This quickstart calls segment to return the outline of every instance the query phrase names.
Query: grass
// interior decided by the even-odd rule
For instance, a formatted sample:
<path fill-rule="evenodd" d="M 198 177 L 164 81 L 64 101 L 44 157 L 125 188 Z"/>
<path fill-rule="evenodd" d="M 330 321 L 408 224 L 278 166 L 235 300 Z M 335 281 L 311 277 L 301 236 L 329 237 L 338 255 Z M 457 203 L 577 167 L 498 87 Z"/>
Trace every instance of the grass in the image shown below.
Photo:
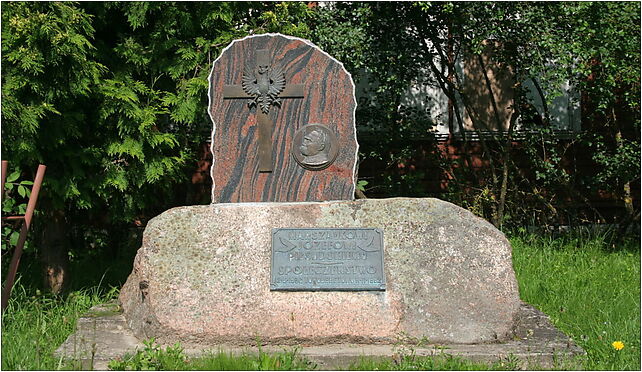
<path fill-rule="evenodd" d="M 188 358 L 179 344 L 164 348 L 155 344 L 153 339 L 144 341 L 144 348 L 135 353 L 113 360 L 109 363 L 109 368 L 113 370 L 310 370 L 315 369 L 315 365 L 297 354 L 297 348 L 271 354 L 263 352 L 260 348 L 258 354 L 248 353 L 238 355 L 222 352 L 209 352 L 199 358 Z"/>
<path fill-rule="evenodd" d="M 640 370 L 640 244 L 634 241 L 612 245 L 605 237 L 587 237 L 576 235 L 553 239 L 531 235 L 519 235 L 512 237 L 514 267 L 518 279 L 521 298 L 549 315 L 556 326 L 574 339 L 588 354 L 580 367 L 584 369 L 627 370 Z M 118 286 L 75 290 L 64 296 L 58 297 L 42 294 L 31 284 L 17 282 L 7 310 L 2 317 L 2 370 L 38 370 L 75 368 L 52 356 L 53 352 L 75 328 L 76 319 L 91 307 L 115 297 Z M 316 366 L 300 357 L 296 349 L 274 354 L 261 353 L 236 356 L 214 352 L 199 358 L 188 358 L 179 345 L 162 349 L 149 340 L 144 350 L 112 362 L 112 369 L 202 370 L 312 370 Z M 510 358 L 491 364 L 475 363 L 452 356 L 423 357 L 415 356 L 412 350 L 390 359 L 364 359 L 348 367 L 352 370 L 516 370 L 517 361 Z M 616 341 L 622 341 L 625 347 L 617 352 L 611 344 Z M 89 277 L 100 278 L 100 273 Z"/>
<path fill-rule="evenodd" d="M 364 358 L 349 366 L 348 370 L 366 370 L 370 371 L 379 370 L 394 370 L 398 371 L 417 370 L 453 371 L 476 370 L 514 370 L 518 369 L 518 361 L 514 358 L 508 358 L 490 364 L 482 363 L 476 363 L 463 358 L 446 354 L 429 357 L 416 356 L 409 354 L 389 359 L 374 360 Z"/>
<path fill-rule="evenodd" d="M 201 357 L 190 359 L 184 353 L 179 344 L 164 348 L 155 344 L 153 340 L 146 340 L 144 349 L 110 362 L 109 368 L 113 370 L 314 370 L 317 366 L 298 354 L 297 348 L 272 354 L 265 353 L 259 348 L 258 354 L 246 353 L 239 355 L 234 355 L 223 352 L 210 352 Z M 518 366 L 518 360 L 514 358 L 507 358 L 491 364 L 475 363 L 462 358 L 445 354 L 434 357 L 425 357 L 415 356 L 413 351 L 398 354 L 392 359 L 383 358 L 379 359 L 363 358 L 349 366 L 347 370 L 515 370 Z"/>
<path fill-rule="evenodd" d="M 12 292 L 12 296 L 5 311 L 2 316 L 2 370 L 43 370 L 60 369 L 67 366 L 63 361 L 53 357 L 53 351 L 74 331 L 77 318 L 92 306 L 114 298 L 116 292 L 116 288 L 108 292 L 91 289 L 75 291 L 64 297 L 42 294 L 38 289 L 30 292 L 18 281 Z"/>
<path fill-rule="evenodd" d="M 549 316 L 553 324 L 568 335 L 588 353 L 584 369 L 627 370 L 640 370 L 640 247 L 638 241 L 629 241 L 615 246 L 604 237 L 587 238 L 580 236 L 564 237 L 553 239 L 530 235 L 511 238 L 514 264 L 522 300 L 534 305 Z M 611 344 L 616 341 L 624 342 L 624 348 L 618 352 Z"/>

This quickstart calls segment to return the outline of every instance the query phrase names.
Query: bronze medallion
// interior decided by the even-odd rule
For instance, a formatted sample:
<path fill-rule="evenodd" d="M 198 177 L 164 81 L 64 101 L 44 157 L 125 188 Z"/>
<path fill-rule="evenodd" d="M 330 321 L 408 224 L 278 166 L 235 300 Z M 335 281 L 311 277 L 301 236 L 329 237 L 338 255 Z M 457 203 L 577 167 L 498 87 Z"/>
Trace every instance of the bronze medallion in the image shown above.
<path fill-rule="evenodd" d="M 294 158 L 301 167 L 310 170 L 321 170 L 326 168 L 334 162 L 338 154 L 338 145 L 336 136 L 327 126 L 320 124 L 309 124 L 296 131 L 291 151 Z"/>

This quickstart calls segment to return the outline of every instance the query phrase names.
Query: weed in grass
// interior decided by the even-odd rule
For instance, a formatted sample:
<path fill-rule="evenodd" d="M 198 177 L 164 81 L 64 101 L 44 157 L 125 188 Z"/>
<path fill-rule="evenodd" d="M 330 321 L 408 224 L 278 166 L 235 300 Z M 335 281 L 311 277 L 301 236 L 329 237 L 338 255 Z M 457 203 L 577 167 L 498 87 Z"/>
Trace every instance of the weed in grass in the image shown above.
<path fill-rule="evenodd" d="M 584 367 L 585 369 L 640 370 L 640 257 L 639 242 L 629 241 L 616 246 L 606 237 L 584 236 L 567 236 L 554 239 L 530 235 L 522 235 L 511 238 L 514 264 L 522 300 L 534 305 L 549 316 L 553 324 L 568 335 L 588 353 Z M 618 340 L 623 345 L 617 344 L 619 350 L 612 345 Z"/>

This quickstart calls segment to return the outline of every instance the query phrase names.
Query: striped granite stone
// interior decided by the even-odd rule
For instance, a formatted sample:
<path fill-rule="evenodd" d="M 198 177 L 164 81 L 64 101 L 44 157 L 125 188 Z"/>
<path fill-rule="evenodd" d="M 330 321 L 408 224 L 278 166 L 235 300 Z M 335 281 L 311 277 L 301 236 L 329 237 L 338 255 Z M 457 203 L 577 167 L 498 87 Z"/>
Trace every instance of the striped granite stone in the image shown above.
<path fill-rule="evenodd" d="M 212 143 L 213 162 L 211 173 L 213 181 L 212 202 L 253 202 L 268 201 L 281 202 L 304 201 L 349 200 L 354 199 L 355 169 L 358 147 L 356 139 L 355 120 L 356 101 L 354 93 L 354 83 L 342 64 L 306 40 L 279 34 L 251 35 L 232 42 L 214 63 L 210 77 L 209 106 L 208 111 L 213 122 Z M 241 85 L 245 65 L 254 63 L 257 57 L 257 50 L 268 50 L 270 61 L 282 67 L 287 85 L 303 85 L 303 98 L 283 98 L 280 107 L 272 106 L 268 116 L 273 125 L 270 141 L 272 146 L 273 172 L 259 172 L 259 138 L 256 107 L 248 107 L 248 99 L 225 99 L 224 94 L 224 85 Z M 324 170 L 307 170 L 300 166 L 290 153 L 295 133 L 306 124 L 323 124 L 336 134 L 339 152 L 335 161 Z"/>

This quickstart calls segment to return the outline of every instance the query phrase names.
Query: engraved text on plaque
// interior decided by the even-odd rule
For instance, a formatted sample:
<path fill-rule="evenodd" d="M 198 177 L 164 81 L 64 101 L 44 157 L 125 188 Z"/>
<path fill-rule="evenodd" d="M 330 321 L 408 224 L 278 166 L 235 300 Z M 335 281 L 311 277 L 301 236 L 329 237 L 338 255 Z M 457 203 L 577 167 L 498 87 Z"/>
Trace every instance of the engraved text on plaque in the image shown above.
<path fill-rule="evenodd" d="M 332 290 L 362 291 L 367 290 L 385 290 L 385 277 L 383 269 L 383 231 L 375 228 L 280 228 L 272 230 L 271 290 L 305 290 L 309 291 Z"/>

